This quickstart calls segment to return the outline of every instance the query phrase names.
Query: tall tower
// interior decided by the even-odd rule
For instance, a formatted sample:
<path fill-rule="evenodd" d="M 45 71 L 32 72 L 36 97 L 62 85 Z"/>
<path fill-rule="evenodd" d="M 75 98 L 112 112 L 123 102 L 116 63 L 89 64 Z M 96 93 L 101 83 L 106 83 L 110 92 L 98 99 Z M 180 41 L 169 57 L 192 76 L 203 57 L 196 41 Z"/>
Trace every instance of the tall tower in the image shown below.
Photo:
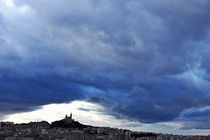
<path fill-rule="evenodd" d="M 72 119 L 72 113 L 70 113 L 70 119 Z"/>

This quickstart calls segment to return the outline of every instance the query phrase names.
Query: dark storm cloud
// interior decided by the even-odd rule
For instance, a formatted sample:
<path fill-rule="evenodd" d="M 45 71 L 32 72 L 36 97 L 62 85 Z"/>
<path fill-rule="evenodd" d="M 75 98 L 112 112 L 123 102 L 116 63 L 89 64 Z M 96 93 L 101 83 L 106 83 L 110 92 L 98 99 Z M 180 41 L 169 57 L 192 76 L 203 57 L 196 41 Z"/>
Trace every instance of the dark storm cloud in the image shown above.
<path fill-rule="evenodd" d="M 102 104 L 113 114 L 148 123 L 171 121 L 179 117 L 181 113 L 190 108 L 210 105 L 210 82 L 209 73 L 210 69 L 209 56 L 209 31 L 210 23 L 209 12 L 210 4 L 207 0 L 197 1 L 148 0 L 137 1 L 109 0 L 86 0 L 65 0 L 61 1 L 55 0 L 38 0 L 34 1 L 20 0 L 13 4 L 2 1 L 0 5 L 1 10 L 0 15 L 0 50 L 0 74 L 0 100 L 3 104 L 0 109 L 2 113 L 6 111 L 10 112 L 23 111 L 33 109 L 41 105 L 50 103 L 71 101 L 81 99 L 85 99 Z M 7 108 L 6 104 L 10 104 Z"/>
<path fill-rule="evenodd" d="M 156 78 L 151 80 L 144 79 L 140 85 L 133 88 L 128 94 L 122 95 L 122 93 L 115 93 L 114 95 L 110 95 L 109 100 L 110 98 L 118 102 L 112 107 L 119 112 L 128 116 L 132 118 L 135 118 L 140 121 L 150 123 L 164 121 L 169 121 L 174 119 L 178 117 L 183 110 L 196 106 L 202 106 L 209 105 L 210 100 L 209 99 L 209 95 L 206 95 L 206 91 L 210 91 L 208 85 L 200 87 L 201 88 L 196 87 L 195 83 L 189 81 L 183 78 L 179 79 L 175 78 Z"/>
<path fill-rule="evenodd" d="M 82 95 L 82 91 L 81 86 L 77 84 L 67 80 L 68 79 L 63 79 L 52 76 L 44 76 L 40 75 L 33 78 L 20 78 L 22 79 L 17 78 L 1 77 L 0 91 L 2 95 L 0 99 L 0 101 L 2 104 L 0 109 L 2 113 L 8 113 L 24 111 L 28 111 L 38 106 L 54 102 L 60 103 L 63 102 L 76 99 L 81 99 Z M 13 77 L 15 76 L 10 76 Z"/>

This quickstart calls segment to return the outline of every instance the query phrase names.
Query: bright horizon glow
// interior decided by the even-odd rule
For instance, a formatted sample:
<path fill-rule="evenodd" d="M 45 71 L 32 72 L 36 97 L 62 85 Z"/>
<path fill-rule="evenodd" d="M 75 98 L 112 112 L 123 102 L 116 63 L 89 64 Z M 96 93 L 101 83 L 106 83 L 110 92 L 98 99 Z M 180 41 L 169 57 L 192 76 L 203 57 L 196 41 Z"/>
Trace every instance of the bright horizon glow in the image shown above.
<path fill-rule="evenodd" d="M 196 129 L 188 130 L 181 130 L 182 124 L 178 122 L 172 122 L 149 124 L 144 124 L 137 121 L 133 121 L 125 119 L 118 119 L 115 117 L 111 115 L 105 113 L 106 111 L 104 107 L 98 104 L 92 103 L 90 102 L 77 100 L 72 102 L 67 103 L 55 104 L 50 104 L 42 106 L 38 109 L 33 111 L 27 112 L 17 113 L 8 115 L 5 119 L 1 120 L 2 121 L 7 121 L 17 123 L 26 123 L 36 121 L 47 121 L 51 123 L 51 122 L 62 119 L 66 116 L 64 115 L 70 115 L 70 113 L 73 113 L 73 119 L 87 125 L 90 125 L 102 127 L 108 127 L 117 128 L 128 129 L 134 131 L 138 131 L 153 132 L 158 133 L 186 135 L 208 135 L 210 132 L 210 130 L 200 130 Z"/>
<path fill-rule="evenodd" d="M 124 125 L 131 126 L 138 123 L 140 127 L 141 125 L 142 124 L 136 121 L 131 121 L 123 119 L 117 119 L 114 117 L 105 113 L 105 108 L 98 104 L 96 104 L 84 101 L 75 101 L 68 103 L 54 104 L 50 104 L 42 106 L 38 109 L 33 111 L 20 113 L 17 113 L 9 115 L 4 119 L 1 121 L 9 121 L 17 123 L 27 123 L 33 121 L 42 121 L 44 120 L 50 122 L 50 123 L 57 120 L 64 119 L 65 115 L 69 115 L 71 113 L 73 114 L 73 118 L 78 121 L 85 124 L 90 125 L 103 126 L 118 127 L 122 128 L 126 126 Z"/>

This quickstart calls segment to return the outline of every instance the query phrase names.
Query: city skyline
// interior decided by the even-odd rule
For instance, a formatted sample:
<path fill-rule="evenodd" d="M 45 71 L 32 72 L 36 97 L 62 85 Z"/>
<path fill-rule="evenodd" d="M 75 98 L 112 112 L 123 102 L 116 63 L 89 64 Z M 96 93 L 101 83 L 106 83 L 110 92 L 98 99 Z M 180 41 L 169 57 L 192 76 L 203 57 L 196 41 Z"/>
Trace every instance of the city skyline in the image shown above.
<path fill-rule="evenodd" d="M 143 132 L 137 131 L 133 131 L 125 129 L 114 128 L 108 127 L 101 127 L 89 125 L 85 125 L 77 121 L 72 118 L 72 113 L 69 114 L 71 115 L 66 115 L 63 119 L 55 121 L 54 120 L 51 124 L 46 121 L 35 122 L 16 124 L 12 122 L 0 122 L 0 140 L 53 140 L 57 139 L 64 140 L 116 140 L 169 140 L 173 139 L 186 140 L 209 140 L 210 136 L 210 135 L 206 136 L 199 136 L 194 134 L 185 136 L 183 135 L 166 134 L 160 133 Z"/>

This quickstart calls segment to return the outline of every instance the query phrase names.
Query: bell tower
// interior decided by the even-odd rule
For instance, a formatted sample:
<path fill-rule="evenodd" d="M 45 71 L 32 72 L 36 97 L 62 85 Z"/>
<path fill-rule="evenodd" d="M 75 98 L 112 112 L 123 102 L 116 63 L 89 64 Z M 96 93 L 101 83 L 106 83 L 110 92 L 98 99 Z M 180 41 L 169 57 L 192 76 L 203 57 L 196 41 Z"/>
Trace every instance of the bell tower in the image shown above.
<path fill-rule="evenodd" d="M 70 113 L 70 118 L 72 121 L 72 113 Z"/>

